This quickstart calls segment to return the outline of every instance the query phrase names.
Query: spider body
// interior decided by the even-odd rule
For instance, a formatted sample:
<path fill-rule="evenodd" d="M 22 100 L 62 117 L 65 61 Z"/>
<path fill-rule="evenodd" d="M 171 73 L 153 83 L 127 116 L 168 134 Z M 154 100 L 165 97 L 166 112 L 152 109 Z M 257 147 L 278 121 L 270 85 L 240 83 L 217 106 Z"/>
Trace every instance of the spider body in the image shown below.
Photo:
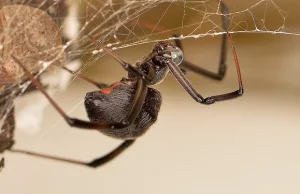
<path fill-rule="evenodd" d="M 42 86 L 30 73 L 22 63 L 16 56 L 11 55 L 12 59 L 19 64 L 35 86 L 40 90 L 58 112 L 70 126 L 87 130 L 96 130 L 111 137 L 126 140 L 109 153 L 92 161 L 87 163 L 66 159 L 20 150 L 12 150 L 14 151 L 36 156 L 48 158 L 87 166 L 95 168 L 104 164 L 116 157 L 134 143 L 135 139 L 144 134 L 157 119 L 161 104 L 161 93 L 155 89 L 151 88 L 151 86 L 161 83 L 167 75 L 170 72 L 187 93 L 199 104 L 209 105 L 219 101 L 223 101 L 237 98 L 243 94 L 243 87 L 239 65 L 233 42 L 230 34 L 224 33 L 222 37 L 221 50 L 218 72 L 212 72 L 183 59 L 183 49 L 180 39 L 175 39 L 176 46 L 168 42 L 158 42 L 147 56 L 140 62 L 134 66 L 124 61 L 108 49 L 102 46 L 96 41 L 92 37 L 88 36 L 98 46 L 115 59 L 128 73 L 128 77 L 109 86 L 103 83 L 99 83 L 65 68 L 64 69 L 80 78 L 97 86 L 101 90 L 87 93 L 84 102 L 87 114 L 90 121 L 69 117 L 47 93 Z M 200 93 L 199 93 L 185 75 L 184 72 L 189 71 L 217 80 L 222 80 L 225 74 L 228 40 L 229 40 L 234 58 L 238 77 L 238 82 L 239 86 L 237 90 L 204 98 Z M 224 31 L 228 33 L 228 10 L 225 4 L 221 1 L 219 1 L 222 14 L 222 23 Z"/>
<path fill-rule="evenodd" d="M 163 42 L 161 41 L 156 44 L 150 54 L 144 58 L 144 61 L 136 64 L 136 68 L 141 71 L 144 75 L 149 76 L 150 80 L 145 86 L 146 94 L 144 99 L 139 101 L 143 103 L 141 108 L 131 123 L 127 118 L 130 112 L 137 90 L 139 77 L 129 73 L 128 78 L 124 78 L 119 82 L 114 83 L 110 86 L 100 90 L 88 93 L 85 98 L 85 106 L 89 120 L 93 122 L 103 122 L 112 124 L 112 127 L 107 129 L 101 129 L 100 131 L 104 134 L 114 138 L 127 140 L 130 139 L 135 139 L 145 133 L 148 128 L 157 120 L 158 113 L 160 109 L 162 99 L 159 91 L 148 86 L 160 84 L 167 75 L 169 70 L 167 63 L 170 59 L 178 66 L 183 60 L 183 54 L 180 49 L 167 42 Z M 120 124 L 124 123 L 125 127 L 115 129 L 114 124 Z"/>

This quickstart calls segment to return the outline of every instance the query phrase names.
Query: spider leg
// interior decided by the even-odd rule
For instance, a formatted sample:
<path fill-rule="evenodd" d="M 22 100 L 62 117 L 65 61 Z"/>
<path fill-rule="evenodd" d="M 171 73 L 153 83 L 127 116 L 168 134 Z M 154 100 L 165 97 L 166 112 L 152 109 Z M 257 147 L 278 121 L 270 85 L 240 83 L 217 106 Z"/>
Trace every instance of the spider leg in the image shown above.
<path fill-rule="evenodd" d="M 59 113 L 71 127 L 75 127 L 85 129 L 92 129 L 101 131 L 101 129 L 106 129 L 110 128 L 119 129 L 125 128 L 132 124 L 142 108 L 144 102 L 147 94 L 147 86 L 143 80 L 139 79 L 137 83 L 136 93 L 128 115 L 127 114 L 127 119 L 123 121 L 120 123 L 114 123 L 114 124 L 103 122 L 96 122 L 86 121 L 79 119 L 69 117 L 60 107 L 48 94 L 42 86 L 32 75 L 25 67 L 19 59 L 12 55 L 11 56 L 15 62 L 19 64 L 19 66 L 23 69 L 25 73 L 30 79 L 35 86 L 39 89 L 52 105 Z"/>
<path fill-rule="evenodd" d="M 75 72 L 71 70 L 66 67 L 61 67 L 65 70 L 74 76 L 79 78 L 90 83 L 94 85 L 100 89 L 102 89 L 108 87 L 108 84 L 102 83 L 97 82 L 79 73 Z"/>
<path fill-rule="evenodd" d="M 107 163 L 112 160 L 118 156 L 129 147 L 133 144 L 135 140 L 126 140 L 116 148 L 107 154 L 98 158 L 95 159 L 89 162 L 85 162 L 69 159 L 62 158 L 54 156 L 47 155 L 33 152 L 23 151 L 25 150 L 13 149 L 8 150 L 15 153 L 22 153 L 28 155 L 44 158 L 45 158 L 58 161 L 65 162 L 73 164 L 81 165 L 90 167 L 95 168 L 99 167 Z"/>
<path fill-rule="evenodd" d="M 85 164 L 86 165 L 90 167 L 96 168 L 101 166 L 106 163 L 110 161 L 119 155 L 136 141 L 134 140 L 126 140 L 111 152 L 106 155 L 99 158 L 97 158 L 90 162 Z"/>
<path fill-rule="evenodd" d="M 87 35 L 96 45 L 112 57 L 128 72 L 136 77 L 143 79 L 146 83 L 151 83 L 152 80 L 151 77 L 150 77 L 142 72 L 138 69 L 132 65 L 126 62 L 119 57 L 110 50 L 99 44 L 94 38 L 89 35 Z"/>
<path fill-rule="evenodd" d="M 232 39 L 230 34 L 226 34 L 230 42 L 235 61 L 238 77 L 239 89 L 235 91 L 228 93 L 212 96 L 205 98 L 200 95 L 195 89 L 187 78 L 177 65 L 170 61 L 166 63 L 168 66 L 171 72 L 177 80 L 183 87 L 191 96 L 193 99 L 200 103 L 205 104 L 213 104 L 214 102 L 227 100 L 235 98 L 241 96 L 243 93 L 243 87 L 239 63 L 235 49 Z"/>
<path fill-rule="evenodd" d="M 196 65 L 190 62 L 185 60 L 181 63 L 180 67 L 183 69 L 191 71 L 195 73 L 203 75 L 209 78 L 217 80 L 221 80 L 224 78 L 226 71 L 226 64 L 228 41 L 226 33 L 222 35 L 221 52 L 218 73 L 212 72 Z M 222 16 L 222 25 L 224 32 L 228 32 L 229 23 L 229 19 L 227 15 L 229 14 L 227 6 L 221 1 L 220 0 L 220 5 Z M 175 39 L 175 43 L 177 47 L 181 49 L 183 52 L 183 48 L 181 40 L 177 39 Z M 178 38 L 178 36 L 174 34 L 174 37 Z"/>

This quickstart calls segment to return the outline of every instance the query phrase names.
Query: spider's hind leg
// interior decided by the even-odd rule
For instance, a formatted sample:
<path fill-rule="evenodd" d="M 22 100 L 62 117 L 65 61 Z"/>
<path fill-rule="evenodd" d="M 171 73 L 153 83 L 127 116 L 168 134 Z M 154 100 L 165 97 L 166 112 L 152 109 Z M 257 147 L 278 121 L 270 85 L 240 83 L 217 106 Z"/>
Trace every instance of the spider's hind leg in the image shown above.
<path fill-rule="evenodd" d="M 13 152 L 14 153 L 20 153 L 37 157 L 54 160 L 58 161 L 65 162 L 72 164 L 80 165 L 89 167 L 93 168 L 97 168 L 109 162 L 114 159 L 122 153 L 129 147 L 133 144 L 135 140 L 126 140 L 112 151 L 105 155 L 95 159 L 90 162 L 85 162 L 69 159 L 53 156 L 44 154 L 27 151 L 19 149 L 10 149 L 9 151 Z M 4 164 L 4 160 L 3 158 L 0 162 L 0 171 L 1 169 L 2 161 Z"/>

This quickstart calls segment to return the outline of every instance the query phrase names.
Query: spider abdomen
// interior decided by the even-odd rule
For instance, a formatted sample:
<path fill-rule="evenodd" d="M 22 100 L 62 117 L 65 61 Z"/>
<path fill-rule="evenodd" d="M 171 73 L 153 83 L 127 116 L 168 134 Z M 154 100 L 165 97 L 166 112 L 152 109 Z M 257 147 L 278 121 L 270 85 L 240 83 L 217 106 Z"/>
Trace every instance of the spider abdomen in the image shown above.
<path fill-rule="evenodd" d="M 87 112 L 90 121 L 101 122 L 106 122 L 114 124 L 119 123 L 125 120 L 130 110 L 135 94 L 135 89 L 133 85 L 126 82 L 117 82 L 109 87 L 101 90 L 88 93 L 85 98 L 85 105 Z M 135 139 L 145 133 L 150 126 L 156 121 L 161 104 L 161 95 L 159 91 L 152 88 L 148 88 L 146 98 L 139 114 L 133 123 L 127 127 L 121 129 L 115 128 L 117 129 L 99 129 L 102 133 L 111 137 L 119 139 Z"/>

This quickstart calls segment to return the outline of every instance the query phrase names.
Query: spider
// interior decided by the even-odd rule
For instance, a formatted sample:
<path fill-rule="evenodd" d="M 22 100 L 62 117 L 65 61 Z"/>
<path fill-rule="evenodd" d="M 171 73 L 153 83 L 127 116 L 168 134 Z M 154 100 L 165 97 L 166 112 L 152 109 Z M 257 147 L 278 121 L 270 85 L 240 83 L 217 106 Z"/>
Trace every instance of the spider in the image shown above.
<path fill-rule="evenodd" d="M 96 168 L 110 161 L 119 155 L 131 145 L 135 142 L 135 140 L 146 132 L 156 120 L 160 109 L 162 99 L 159 91 L 151 87 L 162 82 L 170 71 L 176 79 L 191 97 L 198 103 L 208 105 L 221 101 L 232 99 L 243 95 L 243 85 L 237 56 L 230 33 L 225 33 L 222 38 L 221 53 L 218 73 L 214 73 L 197 66 L 185 60 L 183 57 L 182 45 L 179 39 L 175 40 L 175 47 L 172 43 L 161 41 L 156 43 L 151 53 L 146 56 L 143 60 L 134 66 L 122 60 L 108 49 L 101 46 L 95 40 L 95 43 L 116 60 L 128 73 L 128 77 L 121 80 L 109 86 L 105 84 L 96 82 L 84 76 L 71 71 L 64 67 L 65 70 L 97 86 L 101 90 L 87 93 L 85 97 L 84 103 L 87 114 L 90 121 L 86 121 L 79 119 L 69 117 L 56 103 L 47 93 L 43 87 L 33 76 L 16 56 L 12 55 L 13 60 L 20 65 L 32 82 L 44 95 L 58 112 L 70 126 L 90 130 L 97 130 L 106 135 L 114 138 L 124 140 L 123 143 L 106 155 L 87 163 L 29 152 L 20 150 L 12 150 L 10 151 L 54 159 Z M 239 88 L 235 91 L 228 93 L 207 97 L 205 98 L 197 92 L 193 86 L 189 81 L 182 70 L 189 70 L 216 80 L 220 80 L 224 77 L 226 68 L 227 40 L 231 41 L 230 42 L 236 66 L 238 76 Z M 222 15 L 222 22 L 224 30 L 227 31 L 228 25 L 228 18 L 224 15 L 228 14 L 228 10 L 224 3 L 220 2 Z"/>

